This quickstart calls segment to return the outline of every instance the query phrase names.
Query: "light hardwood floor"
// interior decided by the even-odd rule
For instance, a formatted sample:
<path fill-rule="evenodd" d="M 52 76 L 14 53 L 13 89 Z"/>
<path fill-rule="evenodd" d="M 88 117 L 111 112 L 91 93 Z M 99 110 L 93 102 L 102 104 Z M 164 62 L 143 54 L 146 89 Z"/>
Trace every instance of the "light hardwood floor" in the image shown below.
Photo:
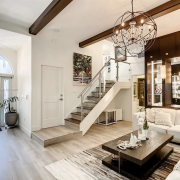
<path fill-rule="evenodd" d="M 121 121 L 116 124 L 109 126 L 105 126 L 94 124 L 86 134 L 81 138 L 76 140 L 76 139 L 71 140 L 43 148 L 42 146 L 22 132 L 22 131 L 17 128 L 13 129 L 4 130 L 0 134 L 0 180 L 52 180 L 56 179 L 44 168 L 44 166 L 52 163 L 64 158 L 68 157 L 84 150 L 92 148 L 111 140 L 124 135 L 132 131 L 132 123 L 125 121 Z"/>

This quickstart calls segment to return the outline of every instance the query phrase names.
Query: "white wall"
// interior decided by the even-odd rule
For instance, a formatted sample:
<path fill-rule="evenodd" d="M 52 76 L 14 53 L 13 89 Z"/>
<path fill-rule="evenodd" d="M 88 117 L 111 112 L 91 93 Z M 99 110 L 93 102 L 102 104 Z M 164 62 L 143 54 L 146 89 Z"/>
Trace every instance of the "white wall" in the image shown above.
<path fill-rule="evenodd" d="M 64 108 L 65 112 L 64 113 L 64 117 L 68 116 L 80 102 L 78 96 L 85 86 L 73 86 L 73 52 L 80 53 L 87 55 L 92 56 L 92 77 L 99 71 L 103 64 L 102 57 L 102 42 L 97 43 L 86 48 L 79 48 L 78 43 L 64 38 L 62 33 L 56 33 L 52 31 L 42 31 L 37 35 L 33 37 L 32 42 L 32 101 L 32 131 L 41 129 L 41 66 L 44 65 L 59 67 L 63 67 L 64 71 Z M 53 40 L 54 38 L 55 42 Z"/>
<path fill-rule="evenodd" d="M 31 134 L 31 84 L 32 86 L 31 79 L 31 38 L 29 37 L 27 41 L 24 44 L 17 52 L 17 80 L 18 94 L 19 100 L 18 105 L 19 121 L 19 125 L 22 130 L 30 136 Z M 26 97 L 27 94 L 27 99 Z"/>

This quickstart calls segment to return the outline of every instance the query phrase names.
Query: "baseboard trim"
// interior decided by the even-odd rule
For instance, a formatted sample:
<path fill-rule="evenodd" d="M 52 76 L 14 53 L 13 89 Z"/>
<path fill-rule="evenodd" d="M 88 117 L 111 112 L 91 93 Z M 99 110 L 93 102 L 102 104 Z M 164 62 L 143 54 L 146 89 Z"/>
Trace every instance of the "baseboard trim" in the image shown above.
<path fill-rule="evenodd" d="M 30 137 L 31 137 L 31 132 L 29 131 L 21 125 L 19 123 L 19 128 L 26 134 Z"/>
<path fill-rule="evenodd" d="M 37 126 L 32 126 L 32 133 L 33 131 L 37 131 L 41 130 L 41 128 Z"/>
<path fill-rule="evenodd" d="M 132 122 L 131 118 L 127 117 L 126 117 L 121 118 L 126 121 Z"/>

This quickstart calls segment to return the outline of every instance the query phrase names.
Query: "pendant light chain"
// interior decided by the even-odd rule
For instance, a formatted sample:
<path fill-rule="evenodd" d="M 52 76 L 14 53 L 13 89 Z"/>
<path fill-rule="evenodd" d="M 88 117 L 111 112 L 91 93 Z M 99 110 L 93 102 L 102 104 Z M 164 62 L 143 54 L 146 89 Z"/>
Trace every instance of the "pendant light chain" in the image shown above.
<path fill-rule="evenodd" d="M 133 0 L 131 1 L 132 7 L 132 14 L 133 12 Z"/>

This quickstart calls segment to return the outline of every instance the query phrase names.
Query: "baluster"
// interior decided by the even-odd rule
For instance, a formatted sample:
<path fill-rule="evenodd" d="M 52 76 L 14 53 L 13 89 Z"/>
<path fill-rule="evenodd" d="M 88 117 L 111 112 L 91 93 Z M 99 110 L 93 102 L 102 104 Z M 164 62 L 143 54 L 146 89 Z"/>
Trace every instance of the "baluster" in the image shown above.
<path fill-rule="evenodd" d="M 82 122 L 84 117 L 83 116 L 83 98 L 84 98 L 82 94 L 81 97 L 81 120 Z"/>
<path fill-rule="evenodd" d="M 101 72 L 99 75 L 99 100 L 101 97 Z"/>
<path fill-rule="evenodd" d="M 115 62 L 117 63 L 116 70 L 117 71 L 116 74 L 117 72 L 116 78 L 116 82 L 118 82 L 119 78 L 119 69 L 118 71 L 119 68 L 118 61 Z"/>

